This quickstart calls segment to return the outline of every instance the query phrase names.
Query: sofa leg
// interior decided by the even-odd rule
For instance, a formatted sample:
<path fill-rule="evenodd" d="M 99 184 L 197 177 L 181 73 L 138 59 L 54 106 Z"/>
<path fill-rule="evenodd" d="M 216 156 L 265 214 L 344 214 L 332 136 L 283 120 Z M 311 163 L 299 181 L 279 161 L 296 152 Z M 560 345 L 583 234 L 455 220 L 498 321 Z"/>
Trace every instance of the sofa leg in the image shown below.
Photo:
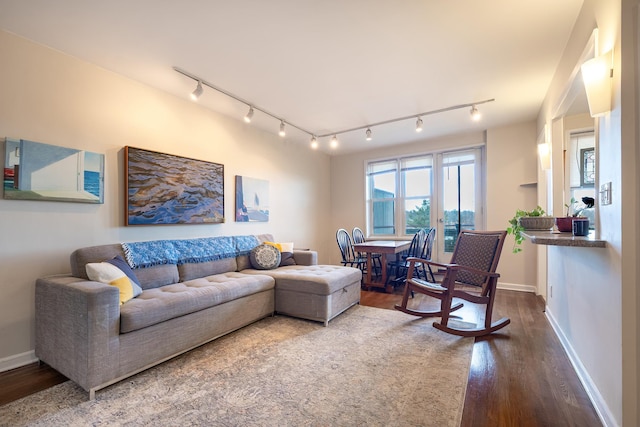
<path fill-rule="evenodd" d="M 89 401 L 91 401 L 95 400 L 95 393 L 96 389 L 93 388 L 89 390 Z"/>

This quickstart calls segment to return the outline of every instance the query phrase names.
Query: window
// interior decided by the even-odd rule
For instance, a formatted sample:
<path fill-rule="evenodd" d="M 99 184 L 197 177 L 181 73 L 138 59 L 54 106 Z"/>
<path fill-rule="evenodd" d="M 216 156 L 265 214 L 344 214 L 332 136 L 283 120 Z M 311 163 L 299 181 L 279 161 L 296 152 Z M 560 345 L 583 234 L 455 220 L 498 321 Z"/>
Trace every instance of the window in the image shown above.
<path fill-rule="evenodd" d="M 484 214 L 483 205 L 485 197 L 484 163 L 483 159 L 484 147 L 478 146 L 441 152 L 373 161 L 367 162 L 366 173 L 366 186 L 367 232 L 370 237 L 407 239 L 421 228 L 436 227 L 435 259 L 448 263 L 460 229 L 484 229 Z"/>
<path fill-rule="evenodd" d="M 430 227 L 431 221 L 431 205 L 433 182 L 433 160 L 431 155 L 426 155 L 371 162 L 367 165 L 367 206 L 368 218 L 367 225 L 369 235 L 380 236 L 412 235 L 420 229 Z"/>

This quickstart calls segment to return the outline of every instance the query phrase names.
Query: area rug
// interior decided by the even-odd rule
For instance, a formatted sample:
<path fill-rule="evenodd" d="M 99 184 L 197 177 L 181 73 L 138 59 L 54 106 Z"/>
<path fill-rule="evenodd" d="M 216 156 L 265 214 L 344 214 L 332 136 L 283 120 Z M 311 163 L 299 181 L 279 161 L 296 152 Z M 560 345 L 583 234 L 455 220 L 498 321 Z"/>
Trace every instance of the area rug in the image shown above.
<path fill-rule="evenodd" d="M 356 305 L 334 319 L 325 327 L 320 323 L 282 316 L 269 317 L 171 360 L 97 392 L 95 401 L 88 401 L 88 393 L 69 381 L 0 407 L 0 426 L 194 426 L 198 425 L 217 426 L 459 426 L 474 339 L 455 337 L 432 328 L 433 319 L 418 319 L 400 312 Z"/>

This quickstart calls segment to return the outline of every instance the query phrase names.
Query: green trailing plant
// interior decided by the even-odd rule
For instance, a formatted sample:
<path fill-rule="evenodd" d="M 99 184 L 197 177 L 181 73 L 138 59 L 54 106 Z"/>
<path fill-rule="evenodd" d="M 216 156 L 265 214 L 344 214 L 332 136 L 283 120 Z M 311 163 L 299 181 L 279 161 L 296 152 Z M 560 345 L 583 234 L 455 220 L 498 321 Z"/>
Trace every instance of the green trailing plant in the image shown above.
<path fill-rule="evenodd" d="M 520 223 L 520 218 L 525 217 L 539 217 L 545 215 L 545 211 L 538 205 L 534 210 L 528 211 L 517 209 L 515 216 L 508 221 L 510 225 L 507 229 L 507 234 L 512 234 L 514 237 L 514 243 L 512 251 L 514 253 L 522 252 L 522 248 L 520 246 L 525 239 L 524 235 L 521 233 L 525 230 Z"/>

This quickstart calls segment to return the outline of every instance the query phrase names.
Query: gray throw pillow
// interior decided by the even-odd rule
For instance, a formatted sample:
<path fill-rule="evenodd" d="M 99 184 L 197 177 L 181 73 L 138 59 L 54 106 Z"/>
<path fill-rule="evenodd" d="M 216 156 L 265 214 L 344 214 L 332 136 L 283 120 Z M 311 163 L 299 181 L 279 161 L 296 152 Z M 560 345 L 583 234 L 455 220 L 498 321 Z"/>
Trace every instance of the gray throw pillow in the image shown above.
<path fill-rule="evenodd" d="M 250 256 L 250 261 L 253 268 L 261 270 L 267 270 L 277 268 L 280 264 L 281 258 L 281 254 L 279 250 L 273 246 L 265 244 L 262 244 L 252 249 Z"/>

